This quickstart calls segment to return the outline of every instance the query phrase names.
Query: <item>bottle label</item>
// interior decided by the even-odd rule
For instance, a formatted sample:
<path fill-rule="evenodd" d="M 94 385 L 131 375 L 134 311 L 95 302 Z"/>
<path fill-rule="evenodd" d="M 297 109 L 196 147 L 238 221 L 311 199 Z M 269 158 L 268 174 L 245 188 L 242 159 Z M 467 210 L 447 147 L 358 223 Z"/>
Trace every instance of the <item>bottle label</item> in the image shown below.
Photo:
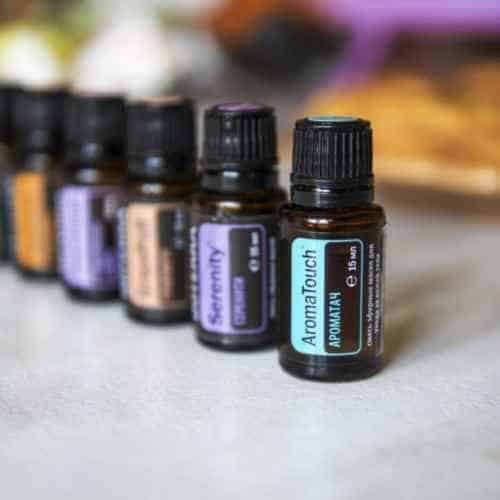
<path fill-rule="evenodd" d="M 8 174 L 5 178 L 2 186 L 4 195 L 4 201 L 5 213 L 4 217 L 5 227 L 5 240 L 6 255 L 9 260 L 15 258 L 15 229 L 14 206 L 13 191 L 14 177 L 12 174 Z"/>
<path fill-rule="evenodd" d="M 10 253 L 9 249 L 10 243 L 9 211 L 8 201 L 9 199 L 9 175 L 0 175 L 0 258 L 4 259 L 8 257 Z"/>
<path fill-rule="evenodd" d="M 33 271 L 48 272 L 53 271 L 55 267 L 55 233 L 53 213 L 53 202 L 50 183 L 45 173 L 37 172 L 20 172 L 14 176 L 12 188 L 12 200 L 14 216 L 15 258 L 20 265 Z"/>
<path fill-rule="evenodd" d="M 121 189 L 116 186 L 65 186 L 58 192 L 57 209 L 59 246 L 59 270 L 64 281 L 70 286 L 84 290 L 93 291 L 113 291 L 118 289 L 118 271 L 116 233 L 116 224 L 117 214 L 122 198 Z"/>
<path fill-rule="evenodd" d="M 132 305 L 145 309 L 169 311 L 177 311 L 189 308 L 189 263 L 188 256 L 189 234 L 188 230 L 189 226 L 188 208 L 187 204 L 132 202 L 125 209 L 125 231 L 122 235 L 126 257 L 124 261 L 126 268 L 121 268 L 126 277 L 121 280 L 127 289 L 124 294 Z"/>
<path fill-rule="evenodd" d="M 192 228 L 193 253 L 192 257 L 193 313 L 195 319 L 205 330 L 218 334 L 259 334 L 268 330 L 269 320 L 275 317 L 276 307 L 276 240 L 270 229 L 276 225 L 267 221 L 261 224 L 241 224 L 203 223 Z"/>
<path fill-rule="evenodd" d="M 366 350 L 374 350 L 380 355 L 382 348 L 383 269 L 383 235 L 377 232 L 380 237 L 333 239 L 329 240 L 298 237 L 293 240 L 291 252 L 291 340 L 293 348 L 302 354 L 332 356 L 349 356 L 358 355 Z"/>
<path fill-rule="evenodd" d="M 124 301 L 128 301 L 128 279 L 127 256 L 127 235 L 126 230 L 127 220 L 126 216 L 127 214 L 127 210 L 126 206 L 122 206 L 118 209 L 117 216 L 117 226 L 118 248 L 118 262 L 119 270 L 118 268 L 119 288 L 120 298 Z"/>

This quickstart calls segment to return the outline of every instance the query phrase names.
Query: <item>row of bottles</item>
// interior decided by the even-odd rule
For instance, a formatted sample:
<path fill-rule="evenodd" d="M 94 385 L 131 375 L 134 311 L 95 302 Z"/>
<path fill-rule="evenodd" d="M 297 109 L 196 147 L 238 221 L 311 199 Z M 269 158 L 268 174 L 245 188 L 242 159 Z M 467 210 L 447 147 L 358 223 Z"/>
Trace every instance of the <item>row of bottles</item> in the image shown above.
<path fill-rule="evenodd" d="M 281 366 L 297 375 L 315 379 L 338 380 L 366 377 L 380 368 L 382 349 L 384 211 L 373 203 L 372 138 L 369 122 L 347 117 L 321 117 L 299 120 L 295 127 L 291 201 L 286 203 L 286 192 L 279 186 L 275 113 L 271 107 L 248 103 L 219 104 L 205 111 L 201 169 L 197 170 L 195 111 L 191 100 L 177 97 L 126 102 L 118 95 L 70 95 L 61 88 L 27 92 L 4 88 L 0 90 L 0 157 L 3 173 L 0 241 L 4 258 L 9 254 L 19 270 L 28 277 L 59 277 L 69 294 L 76 299 L 103 301 L 121 296 L 130 317 L 150 324 L 194 320 L 199 341 L 223 349 L 250 349 L 275 343 L 279 345 Z M 7 116 L 13 116 L 13 133 L 9 130 Z"/>

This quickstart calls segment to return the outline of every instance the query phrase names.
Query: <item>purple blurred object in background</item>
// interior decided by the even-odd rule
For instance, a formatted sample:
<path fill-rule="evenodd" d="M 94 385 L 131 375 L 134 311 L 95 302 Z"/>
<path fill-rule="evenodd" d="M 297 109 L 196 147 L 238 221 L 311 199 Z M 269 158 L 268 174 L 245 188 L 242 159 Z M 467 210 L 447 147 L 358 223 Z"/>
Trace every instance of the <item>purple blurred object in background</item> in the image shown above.
<path fill-rule="evenodd" d="M 428 34 L 498 35 L 500 31 L 500 0 L 455 0 L 443 2 L 436 0 L 311 0 L 312 4 L 321 12 L 323 19 L 330 19 L 335 30 L 341 24 L 351 31 L 351 40 L 348 47 L 335 65 L 335 69 L 328 75 L 324 84 L 339 87 L 363 81 L 382 63 L 396 36 L 403 33 Z"/>

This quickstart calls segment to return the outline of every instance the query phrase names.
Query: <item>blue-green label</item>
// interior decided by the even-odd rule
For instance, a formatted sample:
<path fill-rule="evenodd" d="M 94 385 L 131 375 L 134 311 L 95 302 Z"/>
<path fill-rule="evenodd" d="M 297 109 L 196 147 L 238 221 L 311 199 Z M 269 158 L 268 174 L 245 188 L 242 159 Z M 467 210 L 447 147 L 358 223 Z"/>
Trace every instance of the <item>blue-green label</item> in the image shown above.
<path fill-rule="evenodd" d="M 291 263 L 291 339 L 294 350 L 304 354 L 334 356 L 346 356 L 358 354 L 363 348 L 363 321 L 364 277 L 364 242 L 359 239 L 350 239 L 328 240 L 304 238 L 299 237 L 292 242 Z"/>

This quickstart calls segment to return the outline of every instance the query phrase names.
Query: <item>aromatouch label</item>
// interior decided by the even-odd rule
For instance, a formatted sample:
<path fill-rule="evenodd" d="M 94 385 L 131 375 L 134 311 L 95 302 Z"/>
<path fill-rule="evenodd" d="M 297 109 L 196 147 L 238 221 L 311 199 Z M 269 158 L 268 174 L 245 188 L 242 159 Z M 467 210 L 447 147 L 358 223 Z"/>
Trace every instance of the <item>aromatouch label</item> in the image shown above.
<path fill-rule="evenodd" d="M 125 219 L 121 224 L 125 224 L 125 232 L 121 238 L 126 247 L 122 257 L 126 266 L 122 271 L 126 273 L 126 279 L 122 279 L 123 286 L 127 288 L 124 294 L 132 305 L 145 309 L 169 311 L 177 311 L 189 308 L 189 229 L 188 207 L 184 204 L 131 202 L 124 211 Z"/>
<path fill-rule="evenodd" d="M 117 213 L 122 197 L 120 188 L 113 186 L 66 186 L 59 191 L 57 211 L 60 255 L 59 256 L 59 269 L 64 281 L 70 286 L 84 290 L 95 291 L 112 291 L 118 289 L 118 267 L 116 233 L 116 225 Z"/>
<path fill-rule="evenodd" d="M 51 272 L 55 266 L 55 233 L 52 206 L 52 196 L 48 179 L 44 173 L 36 172 L 20 172 L 15 175 L 12 184 L 12 202 L 14 211 L 15 255 L 18 264 L 30 270 L 41 272 Z"/>
<path fill-rule="evenodd" d="M 206 222 L 192 228 L 195 252 L 192 259 L 194 265 L 192 282 L 193 288 L 193 312 L 195 320 L 207 331 L 219 334 L 260 334 L 267 330 L 270 318 L 274 318 L 276 306 L 276 240 L 269 228 L 274 225 L 268 220 L 261 224 L 230 224 Z"/>
<path fill-rule="evenodd" d="M 330 356 L 347 356 L 358 355 L 367 350 L 375 350 L 377 354 L 381 352 L 382 346 L 383 268 L 383 235 L 378 233 L 362 238 L 351 238 L 327 240 L 298 237 L 293 240 L 291 253 L 291 338 L 294 349 L 303 354 Z"/>

